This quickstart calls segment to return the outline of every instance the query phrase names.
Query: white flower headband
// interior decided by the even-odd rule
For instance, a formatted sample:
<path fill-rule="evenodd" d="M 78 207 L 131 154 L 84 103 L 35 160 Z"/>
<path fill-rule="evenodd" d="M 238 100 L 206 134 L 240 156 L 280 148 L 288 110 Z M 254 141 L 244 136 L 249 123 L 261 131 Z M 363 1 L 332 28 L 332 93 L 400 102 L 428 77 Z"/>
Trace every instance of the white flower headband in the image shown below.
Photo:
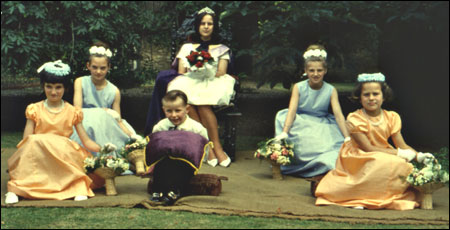
<path fill-rule="evenodd" d="M 89 50 L 90 55 L 97 55 L 108 56 L 106 57 L 111 58 L 112 56 L 112 51 L 111 53 L 110 49 L 105 49 L 105 47 L 99 46 L 101 47 L 96 46 L 92 46 Z"/>
<path fill-rule="evenodd" d="M 359 82 L 373 82 L 371 81 L 380 82 L 385 82 L 385 76 L 381 73 L 372 73 L 370 74 L 366 73 L 362 73 L 364 74 L 359 74 L 357 80 Z"/>
<path fill-rule="evenodd" d="M 206 7 L 204 8 L 197 12 L 199 13 L 196 14 L 200 14 L 205 13 L 215 15 L 215 12 L 211 9 L 208 7 Z"/>
<path fill-rule="evenodd" d="M 327 58 L 327 54 L 325 50 L 315 49 L 311 49 L 313 50 L 309 50 L 305 52 L 303 56 L 305 60 L 309 58 L 314 56 L 315 57 L 320 57 L 325 59 Z"/>
<path fill-rule="evenodd" d="M 62 60 L 58 60 L 53 62 L 48 62 L 44 64 L 39 68 L 37 70 L 38 74 L 39 73 L 43 70 L 45 70 L 47 72 L 56 76 L 62 77 L 67 75 L 69 74 L 71 70 L 69 66 L 61 61 Z"/>

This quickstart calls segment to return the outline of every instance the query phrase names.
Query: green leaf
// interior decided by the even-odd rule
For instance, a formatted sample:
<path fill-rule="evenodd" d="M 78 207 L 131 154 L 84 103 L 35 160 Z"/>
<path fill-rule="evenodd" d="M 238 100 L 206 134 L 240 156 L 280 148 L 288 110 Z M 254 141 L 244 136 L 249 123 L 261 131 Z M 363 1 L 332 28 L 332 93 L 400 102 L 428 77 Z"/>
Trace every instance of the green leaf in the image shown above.
<path fill-rule="evenodd" d="M 18 5 L 17 3 L 17 7 L 20 13 L 23 14 L 25 13 L 25 6 L 23 4 L 19 3 Z"/>
<path fill-rule="evenodd" d="M 246 7 L 242 9 L 241 12 L 242 16 L 246 16 L 248 12 L 248 11 L 247 7 Z"/>

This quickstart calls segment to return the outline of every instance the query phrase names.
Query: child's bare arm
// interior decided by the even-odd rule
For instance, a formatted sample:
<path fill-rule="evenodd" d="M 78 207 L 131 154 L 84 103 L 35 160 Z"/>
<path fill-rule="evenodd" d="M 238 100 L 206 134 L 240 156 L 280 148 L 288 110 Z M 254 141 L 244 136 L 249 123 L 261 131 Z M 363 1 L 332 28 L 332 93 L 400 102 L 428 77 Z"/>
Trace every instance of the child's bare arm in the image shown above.
<path fill-rule="evenodd" d="M 90 151 L 95 152 L 99 152 L 101 148 L 100 146 L 91 139 L 90 139 L 83 126 L 82 125 L 81 121 L 80 123 L 75 126 L 77 132 L 80 139 L 85 147 Z"/>
<path fill-rule="evenodd" d="M 24 139 L 30 135 L 34 133 L 35 123 L 34 121 L 27 119 L 26 125 L 24 130 L 23 139 Z"/>
<path fill-rule="evenodd" d="M 333 113 L 336 119 L 336 121 L 344 137 L 348 137 L 350 136 L 346 126 L 346 121 L 341 109 L 341 107 L 338 98 L 338 93 L 336 89 L 333 89 L 330 102 L 332 107 Z"/>

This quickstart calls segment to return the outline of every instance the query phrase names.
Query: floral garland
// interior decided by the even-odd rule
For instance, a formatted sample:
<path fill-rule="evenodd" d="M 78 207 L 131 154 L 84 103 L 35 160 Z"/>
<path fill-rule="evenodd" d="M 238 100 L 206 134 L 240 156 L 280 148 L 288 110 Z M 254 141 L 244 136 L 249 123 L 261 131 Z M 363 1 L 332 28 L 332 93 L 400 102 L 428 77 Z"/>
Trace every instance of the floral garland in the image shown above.
<path fill-rule="evenodd" d="M 422 165 L 415 166 L 412 172 L 407 176 L 406 181 L 414 186 L 422 186 L 428 183 L 447 183 L 449 180 L 449 174 L 446 172 L 435 158 L 425 159 Z M 422 168 L 419 167 L 422 166 Z"/>
<path fill-rule="evenodd" d="M 129 164 L 127 160 L 123 158 L 119 157 L 115 157 L 109 153 L 116 151 L 116 146 L 110 143 L 106 143 L 102 148 L 97 157 L 89 157 L 84 160 L 84 166 L 85 172 L 90 173 L 94 172 L 95 170 L 99 168 L 103 168 L 107 167 L 113 169 L 115 172 L 120 174 L 129 169 Z"/>
<path fill-rule="evenodd" d="M 385 82 L 385 76 L 381 73 L 370 73 L 372 74 L 365 73 L 361 73 L 363 74 L 359 74 L 357 80 L 359 82 L 374 82 L 372 81 L 379 82 Z"/>
<path fill-rule="evenodd" d="M 89 50 L 89 54 L 92 55 L 100 55 L 105 56 L 109 58 L 113 57 L 112 56 L 112 51 L 111 53 L 110 49 L 105 49 L 105 47 L 99 46 L 92 46 Z"/>
<path fill-rule="evenodd" d="M 268 159 L 277 163 L 281 165 L 290 165 L 294 157 L 294 153 L 293 151 L 294 145 L 290 140 L 284 139 L 280 141 L 276 141 L 275 139 L 271 139 L 266 142 L 260 143 L 258 145 L 258 149 L 254 155 L 255 158 L 264 159 Z"/>
<path fill-rule="evenodd" d="M 327 58 L 327 54 L 325 50 L 315 49 L 310 49 L 312 50 L 307 50 L 304 54 L 303 56 L 305 60 L 310 58 L 314 56 L 315 57 L 319 57 L 325 59 Z"/>

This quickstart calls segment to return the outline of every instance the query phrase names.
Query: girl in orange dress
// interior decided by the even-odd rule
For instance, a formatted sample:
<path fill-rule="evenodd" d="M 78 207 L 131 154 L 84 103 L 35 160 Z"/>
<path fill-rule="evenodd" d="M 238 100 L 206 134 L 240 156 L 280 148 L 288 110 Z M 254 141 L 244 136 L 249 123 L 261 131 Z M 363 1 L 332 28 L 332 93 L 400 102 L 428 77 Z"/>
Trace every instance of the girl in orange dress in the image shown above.
<path fill-rule="evenodd" d="M 88 137 L 81 123 L 83 116 L 82 111 L 62 100 L 64 92 L 69 82 L 70 67 L 60 61 L 44 64 L 38 71 L 47 99 L 28 106 L 25 113 L 27 119 L 23 139 L 17 146 L 18 150 L 8 159 L 8 164 L 10 179 L 7 185 L 8 191 L 5 202 L 9 204 L 18 203 L 18 196 L 30 199 L 41 199 L 62 200 L 70 198 L 77 200 L 84 200 L 95 195 L 91 189 L 92 180 L 86 174 L 83 167 L 85 157 L 92 156 L 88 151 L 82 148 L 75 142 L 69 139 L 75 125 L 78 133 L 87 149 L 96 152 L 100 151 L 100 147 Z"/>
<path fill-rule="evenodd" d="M 363 108 L 349 114 L 347 120 L 348 129 L 351 133 L 351 141 L 344 143 L 340 151 L 340 155 L 336 164 L 336 168 L 328 173 L 320 182 L 315 193 L 317 198 L 316 205 L 337 205 L 362 209 L 385 209 L 406 210 L 413 209 L 419 205 L 414 192 L 409 190 L 409 184 L 403 179 L 409 175 L 413 168 L 412 164 L 407 163 L 415 158 L 422 160 L 426 157 L 432 157 L 432 154 L 418 153 L 404 142 L 401 132 L 401 118 L 395 111 L 386 111 L 381 108 L 383 102 L 390 99 L 392 92 L 385 82 L 385 77 L 380 73 L 374 74 L 359 74 L 358 79 L 358 85 L 354 92 L 354 98 L 359 100 Z M 397 148 L 393 148 L 387 141 L 390 137 Z"/>

